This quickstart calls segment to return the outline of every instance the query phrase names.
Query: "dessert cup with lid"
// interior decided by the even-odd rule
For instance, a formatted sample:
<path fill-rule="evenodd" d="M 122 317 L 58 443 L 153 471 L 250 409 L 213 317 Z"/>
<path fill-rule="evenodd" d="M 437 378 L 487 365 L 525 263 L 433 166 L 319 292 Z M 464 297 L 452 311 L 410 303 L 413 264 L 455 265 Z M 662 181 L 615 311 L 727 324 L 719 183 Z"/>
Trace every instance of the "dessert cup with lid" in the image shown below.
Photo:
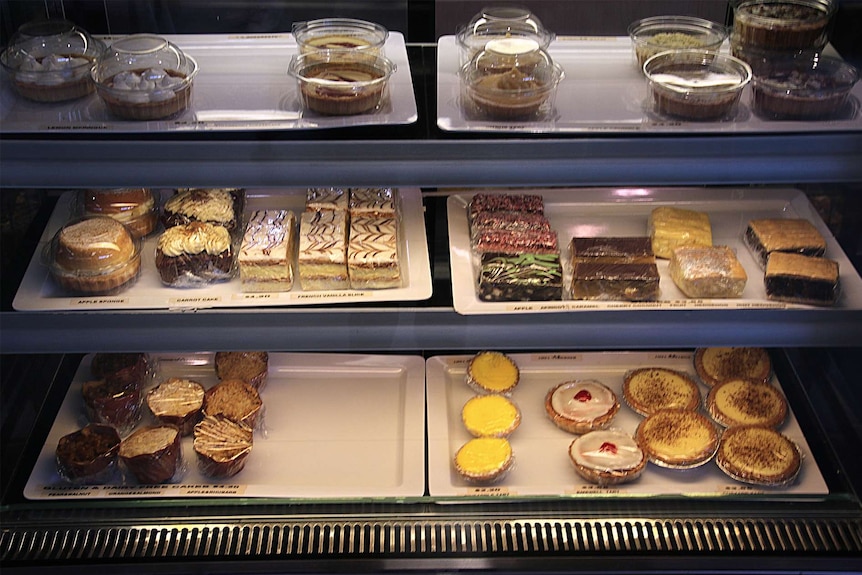
<path fill-rule="evenodd" d="M 193 81 L 198 71 L 198 64 L 192 57 L 185 54 L 179 47 L 159 36 L 148 34 L 137 34 L 115 40 L 92 69 L 92 77 L 99 95 L 109 112 L 118 118 L 130 120 L 159 120 L 175 115 L 187 109 L 191 102 Z"/>
<path fill-rule="evenodd" d="M 627 30 L 632 43 L 633 59 L 640 71 L 648 58 L 662 51 L 690 49 L 700 49 L 718 52 L 728 35 L 728 29 L 720 24 L 701 18 L 685 16 L 656 16 L 638 20 L 630 24 Z"/>
<path fill-rule="evenodd" d="M 535 40 L 527 38 L 504 38 L 489 41 L 483 49 L 461 68 L 460 75 L 462 105 L 470 116 L 481 119 L 506 120 L 538 120 L 546 118 L 552 110 L 558 86 L 565 76 L 564 71 Z"/>
<path fill-rule="evenodd" d="M 734 18 L 732 37 L 735 44 L 745 47 L 773 50 L 787 50 L 823 47 L 827 41 L 827 28 L 830 20 L 836 9 L 836 3 L 832 0 L 737 0 L 732 3 Z"/>
<path fill-rule="evenodd" d="M 389 35 L 388 30 L 381 25 L 371 22 L 356 19 L 344 18 L 326 18 L 294 23 L 292 27 L 292 33 L 298 45 L 300 55 L 321 50 L 341 50 L 362 52 L 377 55 L 384 55 L 384 46 Z"/>
<path fill-rule="evenodd" d="M 348 52 L 341 50 L 322 50 L 297 55 L 292 58 L 287 72 L 296 79 L 298 96 L 303 109 L 324 115 L 335 116 L 347 116 L 373 112 L 381 106 L 387 96 L 389 80 L 396 70 L 395 64 L 385 57 L 371 52 Z"/>
<path fill-rule="evenodd" d="M 705 50 L 662 51 L 645 61 L 643 69 L 648 81 L 648 92 L 655 111 L 661 115 L 695 121 L 712 121 L 725 119 L 733 115 L 744 88 L 752 79 L 752 71 L 748 64 L 734 57 Z"/>
<path fill-rule="evenodd" d="M 59 102 L 77 99 L 92 93 L 95 88 L 90 78 L 90 69 L 105 49 L 104 43 L 90 36 L 85 30 L 66 20 L 46 20 L 28 23 L 20 27 L 0 57 L 0 62 L 13 87 L 21 97 L 38 102 Z"/>
<path fill-rule="evenodd" d="M 469 24 L 459 29 L 456 34 L 456 42 L 459 48 L 460 64 L 462 65 L 471 59 L 474 55 L 483 50 L 489 41 L 508 38 L 523 38 L 535 41 L 541 49 L 547 49 L 555 37 L 553 33 L 545 29 L 538 20 L 529 17 L 519 18 L 514 18 L 490 17 L 473 21 Z"/>
<path fill-rule="evenodd" d="M 775 62 L 752 80 L 752 100 L 755 113 L 767 119 L 813 120 L 830 118 L 854 114 L 856 112 L 848 104 L 851 90 L 858 80 L 859 74 L 855 67 L 838 58 L 819 55 L 812 58 L 786 58 Z"/>

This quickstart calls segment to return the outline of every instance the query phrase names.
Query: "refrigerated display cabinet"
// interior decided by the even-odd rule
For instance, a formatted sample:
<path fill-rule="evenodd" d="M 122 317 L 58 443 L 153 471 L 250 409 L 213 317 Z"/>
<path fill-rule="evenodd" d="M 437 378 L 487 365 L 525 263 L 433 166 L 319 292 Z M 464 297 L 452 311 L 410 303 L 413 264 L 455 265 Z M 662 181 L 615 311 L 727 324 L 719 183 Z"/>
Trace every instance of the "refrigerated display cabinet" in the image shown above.
<path fill-rule="evenodd" d="M 330 4 L 325 15 L 311 2 L 256 2 L 257 11 L 233 3 L 119 4 L 95 2 L 46 3 L 46 9 L 86 24 L 95 33 L 280 35 L 296 20 L 339 13 L 381 22 L 403 33 L 417 116 L 405 124 L 274 130 L 252 126 L 171 132 L 77 130 L 60 122 L 34 131 L 3 129 L 0 135 L 0 183 L 2 187 L 2 310 L 0 316 L 2 355 L 2 507 L 0 513 L 0 559 L 4 571 L 194 572 L 461 571 L 536 572 L 852 572 L 862 570 L 862 465 L 858 462 L 862 310 L 855 306 L 781 309 L 777 307 L 595 310 L 554 313 L 458 313 L 455 304 L 447 202 L 456 195 L 507 187 L 548 191 L 576 200 L 604 190 L 639 190 L 647 194 L 754 192 L 768 198 L 799 192 L 816 210 L 856 272 L 862 269 L 862 130 L 859 120 L 839 129 L 744 132 L 674 129 L 655 132 L 596 130 L 561 133 L 514 133 L 454 131 L 438 127 L 438 35 L 452 33 L 432 26 L 454 16 L 451 2 L 404 1 Z M 397 358 L 463 357 L 490 348 L 529 358 L 622 352 L 687 356 L 695 347 L 765 346 L 812 456 L 825 488 L 815 494 L 740 487 L 706 495 L 691 489 L 668 494 L 627 495 L 625 490 L 570 490 L 527 496 L 501 489 L 454 497 L 431 488 L 433 415 L 423 403 L 421 486 L 417 492 L 382 496 L 269 493 L 261 496 L 52 498 L 28 496 L 28 485 L 56 419 L 65 413 L 70 387 L 80 384 L 80 371 L 92 352 L 138 351 L 183 357 L 220 350 L 265 350 L 300 362 L 321 353 L 387 358 L 387 370 Z M 206 308 L 69 310 L 13 309 L 13 302 L 52 215 L 64 206 L 70 189 L 120 186 L 175 187 L 243 187 L 249 190 L 300 189 L 309 186 L 396 186 L 420 190 L 433 293 L 418 301 Z M 596 30 L 579 28 L 577 15 L 588 3 L 523 2 L 563 34 L 591 36 Z M 2 2 L 6 38 L 28 2 Z M 838 28 L 852 30 L 859 13 L 853 3 L 842 4 Z M 850 61 L 861 56 L 841 34 L 832 40 Z M 640 17 L 643 6 L 623 3 L 604 10 Z M 724 4 L 704 2 L 695 9 L 724 15 Z M 369 419 L 386 412 L 385 401 L 369 408 Z M 343 485 L 357 470 L 339 469 Z M 615 21 L 600 9 L 598 21 Z"/>

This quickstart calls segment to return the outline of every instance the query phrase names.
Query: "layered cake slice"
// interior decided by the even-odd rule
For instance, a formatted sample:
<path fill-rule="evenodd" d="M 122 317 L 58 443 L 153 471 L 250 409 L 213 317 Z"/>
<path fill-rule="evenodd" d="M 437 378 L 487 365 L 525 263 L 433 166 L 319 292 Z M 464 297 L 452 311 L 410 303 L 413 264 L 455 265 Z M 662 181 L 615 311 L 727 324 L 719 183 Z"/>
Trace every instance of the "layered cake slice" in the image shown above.
<path fill-rule="evenodd" d="M 349 188 L 331 187 L 322 187 L 318 188 L 309 188 L 306 192 L 306 196 L 305 211 L 338 210 L 346 210 L 348 206 L 349 192 Z"/>
<path fill-rule="evenodd" d="M 244 201 L 244 190 L 240 189 L 181 189 L 165 203 L 162 216 L 163 223 L 166 228 L 197 222 L 208 223 L 224 227 L 231 233 L 240 229 L 242 212 Z"/>
<path fill-rule="evenodd" d="M 556 232 L 534 231 L 511 231 L 481 230 L 473 239 L 473 247 L 477 254 L 493 253 L 497 254 L 518 255 L 527 253 L 532 254 L 559 254 L 558 238 Z"/>
<path fill-rule="evenodd" d="M 476 193 L 472 198 L 468 207 L 468 213 L 471 219 L 477 214 L 483 212 L 492 212 L 503 211 L 529 213 L 544 214 L 544 202 L 542 196 L 537 194 L 500 194 Z"/>
<path fill-rule="evenodd" d="M 481 256 L 481 266 L 478 284 L 478 297 L 483 301 L 494 302 L 517 301 L 549 301 L 562 299 L 562 285 L 563 273 L 559 255 L 555 253 L 549 254 L 537 254 L 529 253 L 514 255 L 488 253 Z"/>
<path fill-rule="evenodd" d="M 549 220 L 543 215 L 535 213 L 525 213 L 509 211 L 497 211 L 493 212 L 480 212 L 472 218 L 470 226 L 470 238 L 477 238 L 484 231 L 515 232 L 542 232 L 547 233 L 552 231 Z"/>
<path fill-rule="evenodd" d="M 293 260 L 296 242 L 296 219 L 293 212 L 285 210 L 258 210 L 252 214 L 247 225 L 237 259 L 238 263 L 242 290 L 250 292 L 275 291 L 288 291 L 292 289 L 294 279 Z"/>
<path fill-rule="evenodd" d="M 572 298 L 578 300 L 654 301 L 658 299 L 660 276 L 655 263 L 605 263 L 587 261 L 578 263 L 574 266 L 571 286 Z"/>
<path fill-rule="evenodd" d="M 659 258 L 670 259 L 674 248 L 685 245 L 706 246 L 712 246 L 712 232 L 711 225 L 708 215 L 697 211 L 667 206 L 654 208 L 648 219 L 648 229 L 654 254 Z"/>
<path fill-rule="evenodd" d="M 744 241 L 762 267 L 766 266 L 770 254 L 774 252 L 795 253 L 808 256 L 824 256 L 826 248 L 826 243 L 825 239 L 810 221 L 804 219 L 788 218 L 777 218 L 773 219 L 755 219 L 750 221 L 744 235 Z"/>
<path fill-rule="evenodd" d="M 396 288 L 401 286 L 401 279 L 398 243 L 398 221 L 394 216 L 377 218 L 352 216 L 347 252 L 347 264 L 350 286 L 355 289 L 367 289 Z"/>
<path fill-rule="evenodd" d="M 826 258 L 779 252 L 774 252 L 769 257 L 764 278 L 766 293 L 768 299 L 793 303 L 816 305 L 832 305 L 837 301 L 839 290 L 839 272 L 838 263 Z"/>
<path fill-rule="evenodd" d="M 325 290 L 346 289 L 350 288 L 347 264 L 347 226 L 346 211 L 338 210 L 305 211 L 300 217 L 300 228 L 298 258 L 299 278 L 303 290 Z"/>
<path fill-rule="evenodd" d="M 605 263 L 655 263 L 655 258 L 650 239 L 645 237 L 573 237 L 569 246 L 571 258 L 573 265 L 582 262 Z"/>
<path fill-rule="evenodd" d="M 351 188 L 349 198 L 349 210 L 351 217 L 383 217 L 396 218 L 398 210 L 398 188 Z"/>

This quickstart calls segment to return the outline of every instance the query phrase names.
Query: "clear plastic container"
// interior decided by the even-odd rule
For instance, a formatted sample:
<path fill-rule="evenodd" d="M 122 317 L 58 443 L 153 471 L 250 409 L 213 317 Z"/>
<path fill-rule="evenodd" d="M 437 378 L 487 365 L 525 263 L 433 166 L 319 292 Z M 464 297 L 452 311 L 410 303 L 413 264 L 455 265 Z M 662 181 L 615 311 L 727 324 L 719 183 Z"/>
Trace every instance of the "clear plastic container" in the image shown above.
<path fill-rule="evenodd" d="M 340 50 L 364 52 L 376 55 L 384 55 L 384 46 L 389 34 L 386 28 L 378 24 L 361 20 L 345 18 L 328 18 L 295 23 L 292 27 L 292 32 L 299 48 L 300 54 L 323 50 Z"/>
<path fill-rule="evenodd" d="M 145 237 L 154 231 L 158 220 L 158 207 L 155 194 L 147 188 L 122 188 L 120 189 L 92 189 L 77 191 L 73 211 L 82 216 L 89 216 L 98 215 L 111 217 L 127 226 L 133 237 L 138 238 Z"/>
<path fill-rule="evenodd" d="M 770 119 L 786 119 L 801 120 L 824 119 L 852 114 L 854 110 L 849 110 L 848 101 L 851 90 L 858 80 L 858 71 L 851 65 L 838 58 L 819 55 L 814 58 L 790 58 L 772 63 L 770 68 L 752 80 L 752 96 L 753 108 L 758 115 Z"/>
<path fill-rule="evenodd" d="M 45 247 L 43 259 L 56 283 L 70 292 L 92 295 L 112 295 L 125 290 L 136 282 L 140 272 L 141 262 L 141 241 L 134 238 L 126 226 L 107 216 L 94 216 L 73 219 L 65 224 Z"/>
<path fill-rule="evenodd" d="M 373 52 L 353 52 L 347 53 L 341 50 L 325 50 L 293 56 L 287 72 L 296 79 L 301 103 L 303 109 L 324 115 L 343 116 L 371 113 L 380 107 L 387 96 L 389 80 L 396 70 L 396 65 L 386 58 Z"/>
<path fill-rule="evenodd" d="M 84 30 L 69 21 L 61 20 L 46 20 L 26 24 L 20 27 L 11 40 L 7 48 L 0 56 L 0 63 L 8 76 L 13 87 L 21 97 L 38 102 L 59 102 L 77 99 L 92 93 L 95 89 L 90 77 L 90 69 L 105 49 L 104 43 L 92 37 Z"/>
<path fill-rule="evenodd" d="M 646 60 L 643 70 L 648 80 L 648 91 L 655 111 L 662 115 L 688 120 L 711 121 L 729 118 L 734 113 L 744 87 L 751 81 L 752 71 L 748 64 L 734 57 L 704 50 L 687 50 L 683 51 L 664 51 Z"/>
<path fill-rule="evenodd" d="M 827 27 L 836 7 L 836 3 L 830 0 L 738 0 L 732 3 L 734 18 L 732 36 L 736 44 L 745 47 L 778 50 L 814 48 L 821 48 L 827 43 Z"/>
<path fill-rule="evenodd" d="M 470 115 L 482 118 L 501 120 L 533 120 L 546 118 L 553 109 L 557 88 L 565 75 L 563 69 L 533 40 L 522 38 L 508 38 L 489 41 L 485 48 L 460 69 L 462 103 Z"/>
<path fill-rule="evenodd" d="M 458 45 L 461 65 L 467 62 L 477 53 L 483 50 L 488 41 L 504 38 L 526 38 L 536 41 L 541 49 L 547 49 L 556 36 L 545 28 L 540 21 L 527 10 L 513 7 L 485 8 L 470 21 L 456 32 L 456 41 Z"/>
<path fill-rule="evenodd" d="M 136 34 L 116 40 L 104 53 L 91 71 L 99 95 L 109 112 L 118 118 L 132 120 L 158 120 L 173 116 L 187 109 L 192 99 L 193 80 L 198 71 L 197 61 L 185 54 L 174 44 L 159 36 L 147 34 Z"/>
<path fill-rule="evenodd" d="M 638 20 L 629 25 L 628 32 L 632 42 L 633 59 L 640 71 L 647 59 L 659 52 L 678 49 L 698 49 L 718 51 L 730 32 L 726 27 L 706 19 L 684 16 L 657 16 Z"/>

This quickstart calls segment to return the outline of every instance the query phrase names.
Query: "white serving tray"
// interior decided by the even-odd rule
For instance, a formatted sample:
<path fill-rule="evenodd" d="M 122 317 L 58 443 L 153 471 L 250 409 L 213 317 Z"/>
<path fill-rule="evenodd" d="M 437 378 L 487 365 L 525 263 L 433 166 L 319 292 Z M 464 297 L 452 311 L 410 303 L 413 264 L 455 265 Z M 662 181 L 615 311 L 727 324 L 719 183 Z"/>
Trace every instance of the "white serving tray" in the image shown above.
<path fill-rule="evenodd" d="M 261 394 L 264 404 L 263 427 L 255 431 L 254 446 L 243 471 L 231 478 L 216 481 L 199 473 L 191 436 L 182 439 L 184 473 L 176 483 L 148 486 L 118 477 L 112 485 L 72 486 L 57 474 L 54 452 L 59 438 L 82 427 L 87 421 L 81 397 L 81 384 L 88 379 L 91 355 L 84 358 L 72 382 L 24 490 L 25 498 L 39 500 L 113 498 L 218 497 L 261 497 L 310 499 L 400 499 L 422 497 L 425 489 L 424 417 L 424 360 L 421 356 L 379 355 L 269 353 L 269 376 Z M 212 353 L 154 355 L 158 371 L 153 385 L 169 377 L 185 377 L 198 381 L 208 388 L 216 383 Z M 145 406 L 141 425 L 153 422 Z"/>
<path fill-rule="evenodd" d="M 433 293 L 421 191 L 417 188 L 399 188 L 401 219 L 399 254 L 401 259 L 402 287 L 386 289 L 307 291 L 301 289 L 295 260 L 293 290 L 284 292 L 243 292 L 238 274 L 228 281 L 197 288 L 176 288 L 163 285 L 155 265 L 155 252 L 161 228 L 146 238 L 142 248 L 141 274 L 137 282 L 128 289 L 114 296 L 72 296 L 54 282 L 42 260 L 42 249 L 72 214 L 74 191 L 60 197 L 13 301 L 13 309 L 30 311 L 49 310 L 188 309 L 242 307 L 287 306 L 425 300 Z M 305 193 L 304 189 L 248 189 L 246 199 L 246 214 L 257 209 L 291 209 L 299 216 L 304 206 Z"/>
<path fill-rule="evenodd" d="M 798 444 L 803 455 L 802 468 L 796 480 L 790 486 L 767 488 L 738 482 L 725 475 L 713 461 L 695 469 L 675 470 L 649 464 L 637 481 L 616 486 L 602 487 L 588 483 L 575 472 L 568 456 L 568 447 L 576 437 L 556 427 L 545 413 L 544 398 L 550 388 L 565 381 L 580 379 L 595 379 L 601 381 L 616 393 L 622 407 L 610 425 L 633 435 L 642 418 L 624 403 L 622 392 L 623 379 L 628 370 L 641 367 L 665 367 L 686 372 L 695 378 L 690 351 L 674 352 L 598 352 L 578 353 L 556 352 L 510 355 L 520 368 L 520 382 L 511 397 L 522 413 L 522 423 L 510 438 L 515 460 L 513 468 L 500 482 L 485 487 L 467 484 L 454 470 L 453 460 L 458 449 L 471 438 L 460 419 L 461 407 L 475 394 L 465 383 L 466 368 L 472 356 L 433 356 L 426 361 L 429 494 L 442 502 L 474 498 L 515 499 L 522 497 L 551 496 L 557 497 L 700 496 L 709 497 L 758 493 L 781 495 L 821 496 L 828 493 L 828 488 L 796 419 L 791 410 L 780 431 Z M 707 388 L 699 382 L 702 397 L 706 397 Z M 772 384 L 781 387 L 774 377 Z"/>
<path fill-rule="evenodd" d="M 455 310 L 462 314 L 525 313 L 581 311 L 630 311 L 636 309 L 665 310 L 722 309 L 816 309 L 810 306 L 767 300 L 763 281 L 763 272 L 741 239 L 750 219 L 758 218 L 800 217 L 811 221 L 827 241 L 826 256 L 838 262 L 841 294 L 832 309 L 862 309 L 862 280 L 850 261 L 804 194 L 798 190 L 784 189 L 624 188 L 589 189 L 517 190 L 510 193 L 538 193 L 545 198 L 545 213 L 558 236 L 564 275 L 564 301 L 539 302 L 486 302 L 479 299 L 476 292 L 478 281 L 478 258 L 471 252 L 467 208 L 473 193 L 455 194 L 447 199 L 453 301 Z M 694 299 L 685 297 L 670 278 L 667 260 L 657 259 L 660 278 L 660 300 L 653 302 L 571 300 L 568 292 L 571 281 L 569 243 L 574 236 L 648 236 L 647 218 L 654 208 L 668 205 L 708 213 L 712 227 L 714 245 L 727 245 L 734 248 L 748 278 L 742 297 L 731 299 Z"/>
<path fill-rule="evenodd" d="M 351 116 L 325 116 L 303 111 L 298 97 L 296 80 L 287 73 L 290 58 L 299 51 L 291 33 L 258 35 L 170 35 L 164 36 L 198 61 L 199 71 L 194 81 L 193 101 L 189 109 L 177 116 L 164 120 L 147 122 L 120 120 L 110 115 L 96 93 L 75 101 L 55 104 L 40 104 L 21 99 L 5 81 L 0 89 L 0 129 L 6 133 L 59 132 L 63 131 L 132 133 L 151 132 L 160 133 L 224 130 L 301 130 L 376 125 L 399 125 L 414 123 L 418 117 L 404 35 L 391 31 L 383 51 L 397 67 L 389 82 L 387 101 L 375 112 Z"/>
<path fill-rule="evenodd" d="M 548 48 L 549 55 L 564 68 L 565 78 L 559 85 L 554 112 L 545 120 L 516 122 L 475 120 L 465 117 L 460 102 L 460 84 L 458 74 L 460 63 L 459 49 L 454 36 L 442 36 L 438 42 L 437 93 L 437 123 L 440 128 L 447 131 L 485 132 L 576 133 L 596 132 L 601 133 L 762 133 L 850 130 L 862 130 L 862 117 L 859 112 L 862 95 L 862 81 L 853 88 L 849 104 L 836 119 L 825 121 L 776 121 L 760 119 L 752 110 L 750 86 L 745 87 L 737 111 L 732 118 L 714 122 L 689 122 L 664 118 L 653 112 L 648 98 L 646 81 L 633 62 L 631 40 L 627 37 L 559 37 Z"/>

